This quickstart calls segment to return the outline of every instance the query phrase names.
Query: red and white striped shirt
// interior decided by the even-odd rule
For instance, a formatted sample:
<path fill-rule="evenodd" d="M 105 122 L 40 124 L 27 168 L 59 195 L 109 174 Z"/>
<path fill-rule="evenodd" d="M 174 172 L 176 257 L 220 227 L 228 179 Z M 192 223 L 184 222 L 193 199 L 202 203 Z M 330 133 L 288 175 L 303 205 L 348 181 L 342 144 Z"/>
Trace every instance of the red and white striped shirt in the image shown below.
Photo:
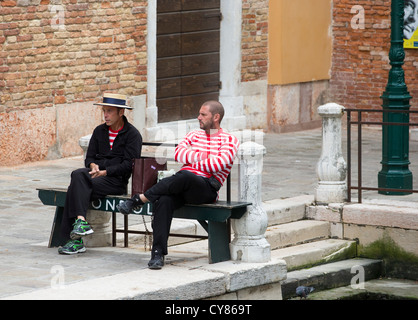
<path fill-rule="evenodd" d="M 109 137 L 110 149 L 112 149 L 113 145 L 113 143 L 115 139 L 118 134 L 123 128 L 123 127 L 116 131 L 113 131 L 109 126 Z"/>
<path fill-rule="evenodd" d="M 187 170 L 204 177 L 208 178 L 214 175 L 220 181 L 222 185 L 230 172 L 240 143 L 236 137 L 220 129 L 216 134 L 209 135 L 203 130 L 196 130 L 188 133 L 182 141 L 178 145 L 175 151 L 175 160 L 184 164 L 181 170 Z"/>

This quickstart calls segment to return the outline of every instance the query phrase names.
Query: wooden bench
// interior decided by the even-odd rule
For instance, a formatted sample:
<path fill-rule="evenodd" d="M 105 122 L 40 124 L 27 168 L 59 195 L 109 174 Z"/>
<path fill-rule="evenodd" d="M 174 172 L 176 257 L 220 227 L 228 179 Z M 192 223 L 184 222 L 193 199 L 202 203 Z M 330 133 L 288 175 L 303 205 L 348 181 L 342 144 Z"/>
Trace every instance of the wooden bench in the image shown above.
<path fill-rule="evenodd" d="M 195 205 L 187 204 L 174 212 L 174 218 L 193 219 L 198 221 L 208 233 L 208 246 L 209 262 L 213 263 L 230 260 L 230 253 L 229 249 L 230 237 L 230 219 L 239 219 L 245 214 L 247 207 L 252 203 L 229 201 L 219 201 L 212 204 Z M 48 247 L 57 247 L 63 245 L 68 239 L 62 238 L 60 231 L 67 189 L 57 189 L 49 188 L 47 189 L 37 189 L 39 198 L 44 205 L 56 206 L 56 209 Z M 118 211 L 116 207 L 119 202 L 128 199 L 128 196 L 113 196 L 111 195 L 91 203 L 90 210 L 94 210 L 112 212 L 112 245 L 116 246 L 116 232 L 124 233 L 125 245 L 129 233 L 143 233 L 140 231 L 128 230 L 126 222 L 122 230 L 116 229 L 116 214 Z M 202 236 L 173 234 L 169 236 L 174 236 L 203 238 Z M 124 215 L 126 220 L 128 216 Z"/>
<path fill-rule="evenodd" d="M 209 263 L 215 263 L 230 260 L 230 255 L 229 244 L 231 240 L 231 232 L 230 219 L 239 219 L 247 212 L 247 206 L 252 204 L 245 202 L 231 201 L 231 183 L 230 176 L 228 176 L 227 183 L 227 200 L 214 203 L 197 205 L 187 204 L 175 211 L 173 217 L 177 218 L 197 220 L 207 232 L 208 236 L 177 234 L 170 234 L 171 237 L 208 238 L 208 249 Z M 64 239 L 60 233 L 63 213 L 67 189 L 59 188 L 38 188 L 38 197 L 44 205 L 56 206 L 56 208 L 50 237 L 48 247 L 58 247 L 64 245 L 68 239 Z M 128 247 L 128 234 L 145 234 L 145 231 L 129 230 L 128 225 L 128 219 L 129 215 L 124 215 L 124 225 L 123 229 L 117 229 L 116 222 L 117 204 L 131 197 L 127 195 L 117 196 L 109 195 L 91 203 L 89 209 L 99 211 L 112 212 L 112 246 L 116 246 L 116 233 L 124 233 L 124 246 Z"/>

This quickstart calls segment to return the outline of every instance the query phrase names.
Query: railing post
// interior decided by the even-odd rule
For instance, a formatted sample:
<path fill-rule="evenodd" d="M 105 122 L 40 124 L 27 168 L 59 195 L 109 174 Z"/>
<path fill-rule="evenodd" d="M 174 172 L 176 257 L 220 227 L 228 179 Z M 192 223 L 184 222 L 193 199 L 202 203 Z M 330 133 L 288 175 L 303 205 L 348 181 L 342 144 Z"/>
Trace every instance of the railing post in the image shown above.
<path fill-rule="evenodd" d="M 260 263 L 270 261 L 271 254 L 270 250 L 270 246 L 265 237 L 265 233 L 268 223 L 268 219 L 266 211 L 262 208 L 261 193 L 262 181 L 263 157 L 266 152 L 265 146 L 249 141 L 242 144 L 238 150 L 239 162 L 239 200 L 253 203 L 248 208 L 244 216 L 240 219 L 232 219 L 232 225 L 234 232 L 234 239 L 230 245 L 231 256 L 232 260 L 238 260 L 246 262 L 255 262 Z"/>
<path fill-rule="evenodd" d="M 351 203 L 351 186 L 352 188 L 351 181 L 351 163 L 352 165 L 351 156 L 351 110 L 347 110 L 347 164 L 348 168 L 347 173 L 347 201 Z"/>
<path fill-rule="evenodd" d="M 323 140 L 322 141 L 322 153 L 319 161 L 317 165 L 317 172 L 319 181 L 315 194 L 315 200 L 318 204 L 341 203 L 346 201 L 347 197 L 347 185 L 346 180 L 347 166 L 342 154 L 342 136 L 341 121 L 344 111 L 344 107 L 334 103 L 329 103 L 318 108 L 318 112 L 322 119 Z"/>

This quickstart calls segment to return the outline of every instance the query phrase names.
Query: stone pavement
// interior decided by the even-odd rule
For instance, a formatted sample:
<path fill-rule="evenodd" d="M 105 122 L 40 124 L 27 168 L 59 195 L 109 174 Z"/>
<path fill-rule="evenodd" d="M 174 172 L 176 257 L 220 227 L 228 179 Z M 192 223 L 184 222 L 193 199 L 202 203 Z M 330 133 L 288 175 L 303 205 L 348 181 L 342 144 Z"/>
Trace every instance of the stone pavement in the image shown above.
<path fill-rule="evenodd" d="M 82 156 L 71 158 L 30 163 L 13 167 L 0 167 L 0 224 L 2 228 L 0 235 L 0 299 L 47 298 L 77 299 L 81 298 L 106 299 L 129 297 L 129 292 L 118 292 L 117 283 L 124 283 L 140 278 L 136 283 L 136 297 L 183 299 L 191 298 L 181 284 L 194 277 L 200 281 L 211 279 L 215 293 L 221 293 L 225 286 L 225 275 L 222 270 L 231 268 L 231 263 L 211 265 L 207 264 L 207 251 L 196 245 L 177 246 L 170 249 L 167 259 L 167 266 L 161 271 L 151 271 L 146 268 L 150 253 L 141 248 L 88 248 L 86 253 L 73 256 L 58 255 L 56 248 L 47 248 L 54 211 L 53 207 L 43 206 L 38 198 L 36 188 L 49 187 L 68 187 L 71 171 L 83 165 Z M 267 153 L 264 159 L 262 201 L 295 197 L 301 195 L 313 195 L 317 183 L 316 164 L 321 154 L 321 129 L 282 134 L 266 134 L 261 142 L 267 147 Z M 379 130 L 369 129 L 363 132 L 364 186 L 375 183 L 380 166 L 381 134 Z M 411 170 L 414 174 L 414 185 L 418 187 L 418 141 L 411 141 L 410 150 Z M 399 197 L 379 195 L 375 192 L 365 192 L 363 196 L 365 202 L 370 199 L 418 201 L 417 194 Z M 172 288 L 167 295 L 158 295 L 166 287 Z M 237 196 L 236 184 L 233 183 L 233 199 Z M 233 181 L 237 179 L 237 168 L 233 169 Z M 265 264 L 259 268 L 272 268 L 272 265 Z M 99 284 L 98 290 L 94 291 L 90 287 Z M 74 290 L 59 290 L 63 286 Z M 91 289 L 81 292 L 88 284 Z"/>

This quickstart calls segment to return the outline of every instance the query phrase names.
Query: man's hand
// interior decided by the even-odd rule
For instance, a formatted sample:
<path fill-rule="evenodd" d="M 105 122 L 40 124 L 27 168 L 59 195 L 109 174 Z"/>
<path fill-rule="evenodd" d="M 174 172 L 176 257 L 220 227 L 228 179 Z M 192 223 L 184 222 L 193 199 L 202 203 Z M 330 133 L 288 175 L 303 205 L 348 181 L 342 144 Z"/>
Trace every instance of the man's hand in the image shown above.
<path fill-rule="evenodd" d="M 107 173 L 106 170 L 100 170 L 98 165 L 94 163 L 91 163 L 90 166 L 91 171 L 88 173 L 90 174 L 92 178 L 94 178 L 102 176 L 106 176 Z"/>

